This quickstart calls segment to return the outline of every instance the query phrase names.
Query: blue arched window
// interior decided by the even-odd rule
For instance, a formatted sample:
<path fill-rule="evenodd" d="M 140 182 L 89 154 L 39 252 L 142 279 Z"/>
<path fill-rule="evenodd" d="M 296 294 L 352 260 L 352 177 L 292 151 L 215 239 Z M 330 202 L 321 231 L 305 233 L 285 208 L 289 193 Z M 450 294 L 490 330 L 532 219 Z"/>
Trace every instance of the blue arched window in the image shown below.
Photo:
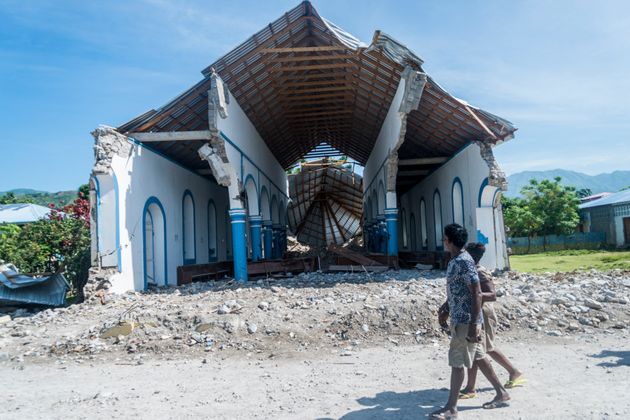
<path fill-rule="evenodd" d="M 417 236 L 416 229 L 416 222 L 415 215 L 411 212 L 410 219 L 410 243 L 412 251 L 417 249 L 417 245 L 416 234 Z"/>
<path fill-rule="evenodd" d="M 453 223 L 456 223 L 462 226 L 465 226 L 464 209 L 463 187 L 460 178 L 456 177 L 453 182 L 452 189 L 452 205 Z"/>
<path fill-rule="evenodd" d="M 196 230 L 195 209 L 195 205 L 192 193 L 188 189 L 184 193 L 182 200 L 182 232 L 183 254 L 183 265 L 196 264 Z"/>
<path fill-rule="evenodd" d="M 427 220 L 426 205 L 423 197 L 420 202 L 420 210 L 421 242 L 421 249 L 428 249 L 428 233 L 427 235 L 428 229 Z"/>
<path fill-rule="evenodd" d="M 439 191 L 436 189 L 433 196 L 433 211 L 434 221 L 436 249 L 443 250 L 443 231 L 442 218 L 441 197 Z"/>

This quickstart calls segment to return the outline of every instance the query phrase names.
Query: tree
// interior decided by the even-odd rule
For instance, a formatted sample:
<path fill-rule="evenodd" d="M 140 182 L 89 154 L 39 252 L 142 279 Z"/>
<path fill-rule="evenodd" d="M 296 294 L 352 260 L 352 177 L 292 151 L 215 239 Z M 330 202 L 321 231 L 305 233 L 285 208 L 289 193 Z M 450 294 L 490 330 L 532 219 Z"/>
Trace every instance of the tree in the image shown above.
<path fill-rule="evenodd" d="M 511 236 L 516 237 L 522 236 L 528 238 L 528 245 L 527 252 L 530 252 L 531 240 L 538 232 L 542 224 L 541 218 L 532 211 L 525 200 L 518 198 L 510 198 L 503 196 L 502 203 L 505 223 L 509 228 Z"/>
<path fill-rule="evenodd" d="M 34 201 L 31 197 L 27 196 L 17 196 L 12 192 L 8 192 L 1 196 L 0 197 L 0 204 L 11 204 L 30 203 L 34 203 Z"/>
<path fill-rule="evenodd" d="M 585 198 L 589 196 L 593 195 L 592 190 L 588 188 L 582 188 L 576 191 L 576 193 L 577 197 L 581 199 Z"/>
<path fill-rule="evenodd" d="M 546 236 L 554 234 L 559 235 L 568 234 L 574 231 L 580 220 L 578 212 L 578 208 L 580 201 L 575 192 L 575 187 L 566 186 L 560 185 L 561 177 L 556 177 L 553 181 L 546 179 L 539 182 L 533 179 L 530 180 L 529 184 L 522 188 L 521 192 L 525 198 L 525 201 L 533 216 L 539 219 L 541 223 L 538 232 L 544 237 L 543 246 L 545 250 L 546 240 Z"/>
<path fill-rule="evenodd" d="M 81 292 L 87 278 L 90 264 L 89 202 L 80 191 L 74 202 L 65 206 L 61 209 L 65 215 L 55 208 L 54 204 L 48 205 L 52 210 L 48 218 L 21 226 L 13 225 L 2 225 L 0 229 L 0 259 L 14 264 L 23 272 L 45 272 L 56 271 L 63 262 L 65 266 L 65 273 L 75 292 Z"/>

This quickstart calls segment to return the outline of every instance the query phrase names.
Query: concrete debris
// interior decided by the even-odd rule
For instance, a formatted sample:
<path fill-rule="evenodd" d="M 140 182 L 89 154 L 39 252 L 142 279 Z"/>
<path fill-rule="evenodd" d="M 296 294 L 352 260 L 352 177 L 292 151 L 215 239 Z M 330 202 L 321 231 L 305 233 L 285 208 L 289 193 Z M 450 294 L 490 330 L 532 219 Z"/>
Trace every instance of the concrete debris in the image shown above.
<path fill-rule="evenodd" d="M 603 305 L 601 303 L 594 300 L 593 299 L 585 298 L 584 301 L 584 306 L 588 307 L 589 308 L 599 310 L 603 309 Z"/>
<path fill-rule="evenodd" d="M 122 321 L 114 326 L 104 329 L 102 333 L 100 334 L 100 338 L 104 339 L 108 338 L 124 336 L 128 336 L 133 330 L 136 325 L 132 322 L 126 321 Z"/>
<path fill-rule="evenodd" d="M 357 347 L 378 345 L 387 346 L 428 344 L 446 346 L 448 338 L 437 325 L 436 312 L 445 299 L 445 273 L 438 270 L 419 271 L 414 269 L 376 273 L 303 273 L 287 279 L 240 284 L 232 281 L 193 283 L 177 288 L 162 288 L 150 291 L 108 295 L 104 305 L 98 298 L 67 307 L 43 310 L 10 309 L 0 313 L 0 342 L 3 352 L 11 355 L 10 363 L 19 358 L 56 357 L 60 360 L 129 357 L 152 355 L 166 358 L 199 352 L 205 354 L 216 352 L 267 353 L 317 351 L 354 352 Z M 552 340 L 577 335 L 593 341 L 599 333 L 609 334 L 627 329 L 630 323 L 630 314 L 627 303 L 630 291 L 625 285 L 630 272 L 618 270 L 607 272 L 590 271 L 579 273 L 531 275 L 509 272 L 496 279 L 496 286 L 501 296 L 494 305 L 499 319 L 498 329 L 502 340 L 520 341 L 525 334 L 535 335 L 537 340 Z"/>
<path fill-rule="evenodd" d="M 104 174 L 108 175 L 111 169 L 112 156 L 129 157 L 132 150 L 132 144 L 125 135 L 118 132 L 115 128 L 101 125 L 95 131 L 91 133 L 95 140 L 94 148 L 95 160 L 95 164 L 93 168 L 93 174 Z"/>

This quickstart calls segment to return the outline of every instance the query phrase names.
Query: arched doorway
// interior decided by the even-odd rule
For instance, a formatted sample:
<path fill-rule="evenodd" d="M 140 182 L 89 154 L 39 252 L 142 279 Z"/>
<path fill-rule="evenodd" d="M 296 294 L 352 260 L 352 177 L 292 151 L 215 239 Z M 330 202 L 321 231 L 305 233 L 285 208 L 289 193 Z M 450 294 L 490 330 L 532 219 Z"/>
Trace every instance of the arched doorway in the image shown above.
<path fill-rule="evenodd" d="M 167 285 L 167 267 L 166 224 L 165 213 L 161 203 L 156 197 L 150 197 L 145 204 L 143 212 L 143 251 L 144 285 L 145 290 L 150 285 Z"/>

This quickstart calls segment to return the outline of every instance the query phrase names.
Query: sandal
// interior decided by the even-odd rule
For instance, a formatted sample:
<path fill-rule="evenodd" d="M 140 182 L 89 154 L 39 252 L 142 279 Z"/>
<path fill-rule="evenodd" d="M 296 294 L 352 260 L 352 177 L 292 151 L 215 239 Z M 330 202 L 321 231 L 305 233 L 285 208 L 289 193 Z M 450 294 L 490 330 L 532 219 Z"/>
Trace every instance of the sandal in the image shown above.
<path fill-rule="evenodd" d="M 471 399 L 476 398 L 476 394 L 477 395 L 475 391 L 471 392 L 466 392 L 460 391 L 459 396 L 458 394 L 458 399 L 463 399 L 461 400 L 467 399 Z"/>
<path fill-rule="evenodd" d="M 509 380 L 504 384 L 504 388 L 509 389 L 522 386 L 528 381 L 523 377 L 519 377 L 514 380 Z"/>
<path fill-rule="evenodd" d="M 429 417 L 429 419 L 436 420 L 451 420 L 456 419 L 458 418 L 457 414 L 452 414 L 449 410 L 448 412 L 432 413 Z"/>
<path fill-rule="evenodd" d="M 484 409 L 493 409 L 509 407 L 510 405 L 509 400 L 493 400 L 491 401 L 483 404 L 482 407 Z"/>

